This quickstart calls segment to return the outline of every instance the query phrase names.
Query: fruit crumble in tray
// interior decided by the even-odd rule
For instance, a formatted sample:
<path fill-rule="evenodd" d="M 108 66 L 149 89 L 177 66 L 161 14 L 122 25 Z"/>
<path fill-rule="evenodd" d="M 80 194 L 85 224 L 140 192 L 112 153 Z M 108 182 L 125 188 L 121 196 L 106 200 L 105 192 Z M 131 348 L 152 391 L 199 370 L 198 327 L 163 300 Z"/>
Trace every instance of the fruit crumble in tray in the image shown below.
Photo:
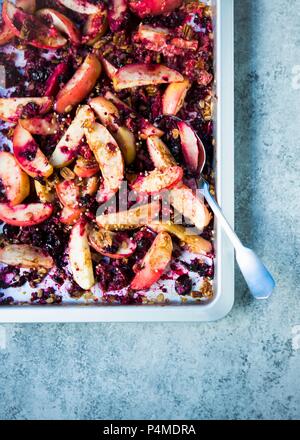
<path fill-rule="evenodd" d="M 0 305 L 78 303 L 106 304 L 207 303 L 213 299 L 214 256 L 213 243 L 213 217 L 198 191 L 196 178 L 200 160 L 199 142 L 203 142 L 206 152 L 204 174 L 213 187 L 213 166 L 214 152 L 212 110 L 214 81 L 213 68 L 213 35 L 211 7 L 199 1 L 161 0 L 17 0 L 3 2 L 0 41 L 0 116 L 1 132 L 0 155 Z"/>

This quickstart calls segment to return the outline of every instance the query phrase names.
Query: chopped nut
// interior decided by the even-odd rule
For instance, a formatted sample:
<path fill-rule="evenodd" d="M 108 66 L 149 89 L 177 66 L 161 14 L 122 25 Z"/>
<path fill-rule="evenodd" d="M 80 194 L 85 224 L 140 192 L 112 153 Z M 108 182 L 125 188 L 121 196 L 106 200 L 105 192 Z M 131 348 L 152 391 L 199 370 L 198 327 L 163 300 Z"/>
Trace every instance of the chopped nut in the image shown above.
<path fill-rule="evenodd" d="M 67 167 L 65 167 L 61 169 L 60 172 L 61 177 L 68 181 L 70 180 L 74 180 L 76 176 L 74 172 L 69 168 Z"/>
<path fill-rule="evenodd" d="M 156 298 L 157 302 L 161 303 L 165 302 L 165 298 L 163 293 L 160 293 Z"/>
<path fill-rule="evenodd" d="M 207 278 L 204 278 L 203 283 L 201 287 L 201 292 L 203 296 L 203 297 L 207 298 L 211 298 L 213 295 L 213 290 L 211 281 Z"/>
<path fill-rule="evenodd" d="M 203 296 L 203 294 L 199 291 L 192 291 L 191 293 L 191 297 L 194 298 L 202 298 Z"/>
<path fill-rule="evenodd" d="M 190 25 L 186 24 L 183 26 L 182 33 L 184 38 L 188 40 L 191 40 L 193 38 L 194 34 L 194 32 Z"/>

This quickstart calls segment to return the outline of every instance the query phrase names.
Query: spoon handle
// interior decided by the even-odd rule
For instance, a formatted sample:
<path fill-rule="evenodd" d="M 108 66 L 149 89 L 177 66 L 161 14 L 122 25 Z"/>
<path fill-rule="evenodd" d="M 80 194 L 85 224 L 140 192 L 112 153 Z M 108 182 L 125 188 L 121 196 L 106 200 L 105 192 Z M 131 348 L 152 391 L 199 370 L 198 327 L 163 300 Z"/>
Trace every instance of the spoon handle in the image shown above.
<path fill-rule="evenodd" d="M 255 253 L 250 249 L 244 247 L 240 240 L 224 216 L 218 204 L 210 192 L 208 183 L 203 178 L 200 187 L 204 196 L 228 237 L 236 250 L 236 259 L 247 284 L 253 296 L 257 299 L 267 299 L 272 293 L 275 287 L 275 281 L 270 273 Z"/>

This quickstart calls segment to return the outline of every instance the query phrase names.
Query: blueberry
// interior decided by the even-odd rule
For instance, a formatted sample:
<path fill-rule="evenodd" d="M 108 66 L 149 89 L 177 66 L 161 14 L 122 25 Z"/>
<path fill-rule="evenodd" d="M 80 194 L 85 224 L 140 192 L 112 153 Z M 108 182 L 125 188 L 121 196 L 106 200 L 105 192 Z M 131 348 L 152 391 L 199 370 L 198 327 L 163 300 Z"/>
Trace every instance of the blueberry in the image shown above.
<path fill-rule="evenodd" d="M 180 295 L 189 295 L 192 289 L 192 281 L 188 275 L 186 274 L 185 274 L 178 277 L 175 282 L 175 288 L 176 292 Z"/>

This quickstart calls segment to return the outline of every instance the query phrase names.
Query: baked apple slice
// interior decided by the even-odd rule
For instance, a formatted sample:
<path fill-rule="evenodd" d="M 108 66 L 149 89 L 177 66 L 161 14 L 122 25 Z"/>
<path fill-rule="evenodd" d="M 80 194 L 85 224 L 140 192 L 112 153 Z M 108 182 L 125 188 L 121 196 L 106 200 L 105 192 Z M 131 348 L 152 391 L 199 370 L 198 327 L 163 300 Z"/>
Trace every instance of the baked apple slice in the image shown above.
<path fill-rule="evenodd" d="M 167 44 L 167 40 L 170 35 L 170 30 L 167 28 L 159 27 L 155 27 L 145 24 L 141 23 L 138 28 L 137 32 L 134 36 L 134 40 L 137 41 L 144 42 L 148 42 L 148 41 L 152 43 L 154 48 L 155 47 L 160 48 Z"/>
<path fill-rule="evenodd" d="M 4 191 L 5 201 L 9 202 L 13 206 L 21 203 L 29 195 L 30 191 L 30 184 L 29 179 L 27 175 L 20 167 L 16 159 L 11 153 L 7 152 L 0 152 L 0 184 L 4 187 Z"/>
<path fill-rule="evenodd" d="M 128 6 L 127 4 L 127 0 L 112 0 L 110 3 L 108 14 L 108 18 L 110 30 L 113 32 L 117 32 L 121 28 L 124 23 L 126 19 L 126 14 Z"/>
<path fill-rule="evenodd" d="M 96 123 L 91 127 L 85 129 L 85 134 L 89 145 L 95 156 L 100 168 L 103 178 L 107 183 L 107 185 L 112 192 L 117 192 L 124 177 L 124 164 L 121 151 L 115 140 L 106 128 L 100 124 Z"/>
<path fill-rule="evenodd" d="M 74 280 L 82 289 L 87 290 L 91 289 L 94 286 L 95 282 L 93 271 L 92 261 L 90 249 L 88 239 L 87 224 L 83 220 L 79 220 L 73 227 L 71 232 L 69 244 L 69 256 L 71 272 L 72 272 Z"/>
<path fill-rule="evenodd" d="M 33 14 L 36 10 L 36 0 L 16 0 L 15 3 L 16 7 L 17 7 L 28 13 Z"/>
<path fill-rule="evenodd" d="M 101 123 L 111 131 L 116 133 L 120 125 L 119 120 L 120 122 L 120 114 L 118 109 L 114 103 L 104 97 L 100 96 L 101 97 L 94 98 L 89 101 L 89 104 L 99 118 Z"/>
<path fill-rule="evenodd" d="M 86 178 L 85 177 L 84 182 L 81 188 L 81 195 L 83 198 L 87 195 L 91 196 L 95 194 L 97 191 L 99 187 L 99 182 L 100 180 L 98 176 L 91 176 L 93 177 Z"/>
<path fill-rule="evenodd" d="M 14 266 L 24 268 L 38 268 L 42 267 L 46 269 L 50 269 L 54 266 L 54 262 L 51 256 L 45 252 L 40 248 L 25 244 L 9 244 L 0 249 L 0 262 L 6 264 L 10 266 Z"/>
<path fill-rule="evenodd" d="M 175 160 L 170 151 L 166 145 L 159 137 L 155 136 L 151 136 L 147 138 L 147 145 L 149 154 L 152 161 L 155 167 L 161 169 L 172 167 L 177 165 Z"/>
<path fill-rule="evenodd" d="M 39 20 L 35 15 L 29 14 L 18 8 L 9 1 L 5 1 L 3 8 L 3 18 L 7 25 L 8 25 L 15 36 L 23 40 L 27 43 L 35 47 L 43 49 L 55 49 L 60 48 L 66 45 L 67 41 L 53 26 L 49 27 Z"/>
<path fill-rule="evenodd" d="M 166 232 L 159 232 L 144 258 L 136 267 L 138 271 L 135 276 L 130 285 L 133 290 L 142 290 L 150 288 L 151 286 L 161 278 L 171 260 L 173 247 L 171 236 Z"/>
<path fill-rule="evenodd" d="M 164 84 L 164 83 L 181 82 L 184 80 L 183 76 L 175 70 L 160 64 L 149 65 L 145 64 L 128 64 L 127 66 L 121 67 L 113 77 L 113 84 L 116 91 L 119 91 L 128 88 L 132 88 L 142 86 Z"/>
<path fill-rule="evenodd" d="M 46 82 L 45 87 L 44 96 L 49 96 L 47 97 L 55 96 L 57 93 L 59 89 L 60 83 L 64 77 L 64 76 L 68 69 L 68 64 L 64 62 L 63 63 L 59 63 L 55 68 L 51 75 L 48 78 Z"/>
<path fill-rule="evenodd" d="M 57 30 L 68 37 L 71 42 L 75 45 L 79 45 L 81 41 L 81 36 L 79 31 L 73 22 L 67 17 L 61 13 L 53 9 L 49 8 L 44 8 L 39 10 L 38 10 L 36 14 L 41 20 L 46 22 L 46 24 L 50 26 L 54 26 Z"/>
<path fill-rule="evenodd" d="M 111 81 L 116 73 L 117 73 L 118 69 L 106 59 L 100 55 L 100 59 L 104 70 L 109 79 L 111 79 Z"/>
<path fill-rule="evenodd" d="M 46 136 L 56 134 L 59 130 L 59 125 L 55 115 L 50 115 L 43 118 L 37 117 L 29 119 L 19 119 L 19 123 L 23 128 L 29 132 L 34 135 Z"/>
<path fill-rule="evenodd" d="M 115 95 L 110 92 L 106 92 L 105 98 L 115 104 L 119 111 L 129 115 L 134 115 L 134 118 L 138 121 L 139 131 L 139 137 L 146 140 L 148 136 L 156 136 L 160 137 L 163 136 L 164 132 L 156 127 L 147 120 L 135 112 L 126 104 L 122 101 Z"/>
<path fill-rule="evenodd" d="M 38 180 L 34 180 L 34 184 L 36 193 L 39 199 L 42 203 L 51 203 L 55 201 L 55 194 L 52 187 L 47 181 L 42 184 Z"/>
<path fill-rule="evenodd" d="M 198 137 L 195 132 L 186 122 L 182 121 L 178 121 L 177 124 L 180 136 L 183 156 L 188 167 L 193 173 L 197 173 L 199 169 L 205 161 L 205 157 L 201 157 L 205 150 L 203 145 L 198 145 L 202 142 Z"/>
<path fill-rule="evenodd" d="M 70 112 L 74 106 L 80 103 L 93 89 L 101 73 L 102 68 L 98 57 L 94 54 L 88 54 L 84 61 L 69 81 L 58 94 L 55 103 L 55 110 L 60 113 Z"/>
<path fill-rule="evenodd" d="M 80 217 L 83 212 L 83 209 L 75 209 L 65 206 L 64 206 L 60 214 L 60 216 L 59 218 L 61 223 L 68 225 L 72 225 L 75 224 Z"/>
<path fill-rule="evenodd" d="M 134 160 L 136 156 L 136 144 L 134 134 L 126 127 L 122 127 L 119 122 L 120 118 L 119 110 L 112 102 L 107 99 L 103 97 L 98 97 L 90 100 L 90 105 L 95 112 L 104 126 L 108 128 L 116 140 L 123 154 L 124 159 L 127 165 L 130 165 Z"/>
<path fill-rule="evenodd" d="M 136 206 L 132 208 L 127 211 L 122 211 L 114 213 L 105 214 L 101 214 L 96 217 L 96 221 L 99 226 L 105 229 L 114 231 L 117 230 L 135 229 L 148 224 L 158 219 L 160 210 L 160 205 L 159 201 L 155 201 L 151 203 L 143 205 Z"/>
<path fill-rule="evenodd" d="M 183 55 L 185 50 L 189 50 L 196 51 L 198 48 L 198 40 L 186 40 L 182 38 L 173 37 L 174 33 L 170 29 L 159 27 L 149 26 L 151 25 L 140 24 L 137 32 L 134 36 L 134 41 L 140 43 L 148 50 L 150 50 L 164 54 L 166 56 L 174 56 Z"/>
<path fill-rule="evenodd" d="M 29 132 L 23 128 L 19 123 L 14 130 L 13 143 L 13 149 L 15 157 L 22 169 L 30 176 L 34 178 L 43 177 L 49 177 L 53 172 L 53 167 L 49 162 L 47 158 L 40 149 L 35 141 Z"/>
<path fill-rule="evenodd" d="M 183 105 L 187 93 L 191 86 L 190 82 L 187 80 L 182 81 L 184 82 L 180 82 L 169 84 L 167 88 L 164 93 L 162 100 L 162 115 L 175 115 L 179 112 Z"/>
<path fill-rule="evenodd" d="M 127 258 L 133 254 L 137 248 L 137 244 L 129 237 L 123 233 L 116 233 L 102 229 L 91 228 L 88 236 L 90 245 L 98 252 L 103 255 L 110 258 L 117 259 Z"/>
<path fill-rule="evenodd" d="M 209 224 L 211 219 L 211 215 L 204 202 L 204 201 L 197 197 L 191 189 L 182 183 L 175 188 L 171 190 L 170 195 L 170 201 L 173 207 L 178 211 L 201 231 Z"/>
<path fill-rule="evenodd" d="M 132 11 L 140 17 L 143 18 L 149 15 L 159 15 L 171 12 L 178 8 L 182 4 L 182 0 L 129 0 L 129 5 Z"/>
<path fill-rule="evenodd" d="M 0 45 L 2 45 L 6 44 L 13 39 L 15 35 L 14 34 L 9 26 L 3 21 L 0 26 Z M 15 3 L 17 7 L 23 9 L 23 11 L 30 13 L 34 13 L 36 8 L 36 0 L 17 0 Z"/>
<path fill-rule="evenodd" d="M 0 25 L 0 46 L 3 45 L 4 45 L 11 41 L 14 37 L 14 33 L 12 32 L 10 27 L 3 21 L 2 21 Z"/>
<path fill-rule="evenodd" d="M 104 35 L 108 28 L 108 24 L 107 13 L 106 9 L 103 9 L 102 11 L 92 15 L 88 15 L 84 25 L 82 39 L 82 44 L 86 44 L 92 46 Z"/>
<path fill-rule="evenodd" d="M 64 167 L 68 165 L 74 160 L 77 155 L 78 151 L 78 147 L 84 135 L 84 127 L 88 127 L 92 125 L 95 118 L 93 113 L 89 106 L 85 105 L 85 106 L 80 107 L 74 119 L 62 138 L 57 145 L 50 159 L 50 163 L 56 168 L 60 168 Z"/>
<path fill-rule="evenodd" d="M 43 222 L 49 218 L 52 214 L 53 208 L 51 204 L 36 203 L 26 204 L 20 204 L 13 207 L 9 204 L 2 203 L 0 206 L 0 220 L 8 224 L 15 226 L 24 227 L 29 226 L 33 226 Z"/>
<path fill-rule="evenodd" d="M 67 8 L 72 10 L 78 13 L 89 15 L 91 14 L 95 14 L 100 11 L 102 10 L 101 2 L 96 3 L 94 2 L 90 2 L 87 0 L 58 0 L 61 4 Z"/>
<path fill-rule="evenodd" d="M 79 177 L 84 178 L 91 177 L 98 173 L 99 171 L 99 166 L 96 160 L 94 159 L 86 159 L 82 157 L 79 157 L 76 162 L 74 169 L 74 173 Z"/>
<path fill-rule="evenodd" d="M 123 127 L 119 127 L 116 133 L 114 133 L 114 136 L 121 150 L 126 164 L 129 165 L 135 160 L 136 156 L 136 143 L 134 134 L 126 127 L 121 126 Z"/>
<path fill-rule="evenodd" d="M 66 207 L 68 207 L 73 209 L 77 209 L 79 208 L 80 196 L 80 190 L 78 184 L 73 180 L 65 180 L 56 185 L 56 189 L 57 195 L 61 203 Z"/>
<path fill-rule="evenodd" d="M 149 194 L 153 194 L 158 193 L 163 190 L 172 188 L 182 180 L 183 176 L 183 172 L 182 168 L 178 166 L 161 169 L 156 169 L 150 172 L 144 176 L 139 176 L 136 181 L 132 185 L 132 189 L 139 193 Z"/>
<path fill-rule="evenodd" d="M 46 113 L 52 108 L 53 102 L 51 98 L 47 97 L 29 97 L 25 98 L 0 98 L 0 119 L 9 122 L 17 122 L 19 118 L 28 116 L 27 114 L 41 115 Z"/>
<path fill-rule="evenodd" d="M 157 232 L 165 231 L 172 235 L 176 237 L 181 241 L 181 245 L 184 245 L 190 252 L 198 254 L 209 254 L 212 250 L 212 244 L 207 240 L 198 235 L 189 234 L 188 230 L 183 226 L 168 222 L 159 222 L 157 223 L 153 223 L 149 225 L 150 228 Z"/>

